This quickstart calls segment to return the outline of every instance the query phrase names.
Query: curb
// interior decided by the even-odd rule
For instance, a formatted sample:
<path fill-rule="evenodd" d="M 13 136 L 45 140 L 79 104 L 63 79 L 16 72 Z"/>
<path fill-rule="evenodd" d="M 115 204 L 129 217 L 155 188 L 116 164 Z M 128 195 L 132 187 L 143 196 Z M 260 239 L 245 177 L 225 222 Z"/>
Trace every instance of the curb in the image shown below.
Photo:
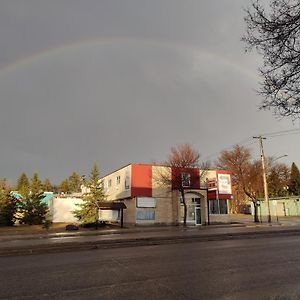
<path fill-rule="evenodd" d="M 98 241 L 75 242 L 59 243 L 52 245 L 33 245 L 25 247 L 7 247 L 0 249 L 0 257 L 11 256 L 33 255 L 38 254 L 54 253 L 78 251 L 83 251 L 101 249 L 123 248 L 128 247 L 132 247 L 156 245 L 162 245 L 184 243 L 229 240 L 249 239 L 262 238 L 269 238 L 280 235 L 291 236 L 300 235 L 300 229 L 290 229 L 292 230 L 287 230 L 252 232 L 229 233 L 219 234 L 196 234 L 188 236 L 166 236 L 143 238 L 135 238 L 121 239 Z"/>
<path fill-rule="evenodd" d="M 192 227 L 180 227 L 176 226 L 164 227 L 141 227 L 118 229 L 113 229 L 89 231 L 76 231 L 56 233 L 42 233 L 21 235 L 0 235 L 0 241 L 23 240 L 30 240 L 54 238 L 59 237 L 63 238 L 64 237 L 70 237 L 93 236 L 98 236 L 116 234 L 139 233 L 144 232 L 148 233 L 153 232 L 169 232 L 174 230 L 174 228 L 183 231 L 196 231 L 201 230 L 201 228 L 209 229 L 218 228 L 226 228 L 247 227 L 246 224 L 226 224 L 222 225 L 210 225 L 202 227 L 190 226 Z"/>

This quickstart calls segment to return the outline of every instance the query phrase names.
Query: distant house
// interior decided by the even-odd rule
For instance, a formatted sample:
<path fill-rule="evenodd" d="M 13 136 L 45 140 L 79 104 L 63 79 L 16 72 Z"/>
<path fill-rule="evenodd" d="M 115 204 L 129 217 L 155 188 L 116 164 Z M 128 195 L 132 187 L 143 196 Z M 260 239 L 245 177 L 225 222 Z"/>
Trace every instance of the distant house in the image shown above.
<path fill-rule="evenodd" d="M 300 216 L 300 196 L 288 196 L 284 197 L 269 197 L 270 214 L 272 217 L 293 216 Z M 267 204 L 264 199 L 259 199 L 259 207 L 258 212 L 259 216 L 260 216 L 264 217 L 268 215 L 268 208 Z M 251 206 L 253 213 L 253 203 Z"/>

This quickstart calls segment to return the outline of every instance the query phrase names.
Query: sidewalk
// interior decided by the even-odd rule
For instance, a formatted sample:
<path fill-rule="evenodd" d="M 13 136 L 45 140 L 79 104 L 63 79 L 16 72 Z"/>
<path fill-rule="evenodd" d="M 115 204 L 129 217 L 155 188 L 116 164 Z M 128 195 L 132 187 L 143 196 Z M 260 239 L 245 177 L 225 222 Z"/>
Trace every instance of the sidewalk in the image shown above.
<path fill-rule="evenodd" d="M 237 216 L 232 224 L 201 226 L 184 227 L 180 226 L 161 226 L 141 227 L 106 229 L 102 229 L 90 231 L 47 233 L 16 235 L 12 236 L 3 234 L 0 235 L 0 256 L 24 255 L 33 254 L 85 250 L 105 248 L 123 247 L 172 243 L 231 239 L 250 238 L 256 238 L 264 236 L 279 234 L 300 235 L 300 220 L 293 220 L 293 226 L 276 223 L 272 224 L 264 223 L 254 224 L 252 219 L 243 216 L 241 217 Z M 243 218 L 244 222 L 238 222 L 238 218 Z"/>
<path fill-rule="evenodd" d="M 265 216 L 262 217 L 262 222 L 256 223 L 253 222 L 254 218 L 252 215 L 247 215 L 239 214 L 235 215 L 230 215 L 232 222 L 236 222 L 242 224 L 246 226 L 264 226 L 269 225 L 267 221 L 267 217 Z M 300 217 L 294 216 L 278 216 L 280 217 L 271 216 L 271 225 L 276 226 L 300 226 Z"/>
<path fill-rule="evenodd" d="M 77 231 L 65 231 L 65 224 L 56 230 L 51 227 L 51 230 L 42 229 L 22 232 L 17 230 L 0 231 L 0 243 L 4 241 L 17 240 L 44 239 L 50 238 L 86 236 L 114 234 L 136 233 L 143 232 L 165 232 L 183 230 L 192 230 L 220 228 L 245 227 L 259 227 L 282 226 L 300 226 L 300 217 L 281 217 L 278 223 L 277 220 L 272 220 L 271 224 L 267 223 L 267 219 L 262 222 L 256 223 L 253 222 L 253 216 L 249 215 L 231 215 L 231 224 L 212 224 L 208 226 L 199 226 L 189 225 L 185 227 L 181 225 L 177 226 L 157 226 L 143 225 L 121 228 L 118 226 L 114 226 L 110 228 L 89 229 L 81 228 Z"/>

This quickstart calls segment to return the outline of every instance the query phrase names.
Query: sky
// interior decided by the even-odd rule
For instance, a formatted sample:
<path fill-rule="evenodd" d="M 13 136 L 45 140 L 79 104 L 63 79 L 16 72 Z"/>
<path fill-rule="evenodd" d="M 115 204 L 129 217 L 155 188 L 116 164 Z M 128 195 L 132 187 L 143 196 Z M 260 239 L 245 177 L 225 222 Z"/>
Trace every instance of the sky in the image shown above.
<path fill-rule="evenodd" d="M 271 133 L 300 129 L 300 121 L 275 117 L 272 112 L 259 110 L 261 98 L 256 92 L 259 88 L 258 68 L 262 61 L 256 52 L 246 53 L 241 38 L 245 31 L 244 10 L 249 4 L 249 0 L 74 0 L 1 0 L 0 5 L 0 136 L 1 145 L 0 166 L 0 178 L 6 177 L 14 183 L 23 171 L 30 177 L 35 172 L 57 184 L 74 171 L 81 175 L 89 174 L 93 164 L 97 163 L 102 176 L 130 163 L 164 162 L 172 146 L 188 143 L 200 152 L 202 161 L 215 161 L 222 150 L 230 150 L 234 144 L 239 144 L 251 148 L 254 156 L 259 156 L 258 142 L 252 136 L 265 135 L 264 148 L 266 156 L 278 157 L 288 155 L 280 160 L 289 165 L 294 161 L 300 167 L 299 150 L 299 132 Z"/>

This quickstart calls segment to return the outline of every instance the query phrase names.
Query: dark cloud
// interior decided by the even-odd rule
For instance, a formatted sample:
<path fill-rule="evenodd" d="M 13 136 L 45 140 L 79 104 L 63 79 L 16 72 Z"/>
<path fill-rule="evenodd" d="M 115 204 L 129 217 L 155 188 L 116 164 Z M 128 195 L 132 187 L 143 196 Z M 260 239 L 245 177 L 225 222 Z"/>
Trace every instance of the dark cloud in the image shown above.
<path fill-rule="evenodd" d="M 38 171 L 42 177 L 49 177 L 56 183 L 73 172 L 87 173 L 95 160 L 104 173 L 131 162 L 164 161 L 171 146 L 178 143 L 189 142 L 202 153 L 202 157 L 217 158 L 214 154 L 226 147 L 259 133 L 282 130 L 294 126 L 288 120 L 277 122 L 270 113 L 258 112 L 257 107 L 260 100 L 254 91 L 257 86 L 256 68 L 259 62 L 258 56 L 244 54 L 240 38 L 244 30 L 242 5 L 247 5 L 247 1 L 82 1 L 67 0 L 47 1 L 6 1 L 0 2 L 0 37 L 1 41 L 0 64 L 0 137 L 1 141 L 0 178 L 5 176 L 15 180 L 20 173 Z M 271 140 L 265 153 L 276 156 L 287 152 L 282 143 Z M 297 161 L 296 153 L 288 153 L 291 159 Z"/>

